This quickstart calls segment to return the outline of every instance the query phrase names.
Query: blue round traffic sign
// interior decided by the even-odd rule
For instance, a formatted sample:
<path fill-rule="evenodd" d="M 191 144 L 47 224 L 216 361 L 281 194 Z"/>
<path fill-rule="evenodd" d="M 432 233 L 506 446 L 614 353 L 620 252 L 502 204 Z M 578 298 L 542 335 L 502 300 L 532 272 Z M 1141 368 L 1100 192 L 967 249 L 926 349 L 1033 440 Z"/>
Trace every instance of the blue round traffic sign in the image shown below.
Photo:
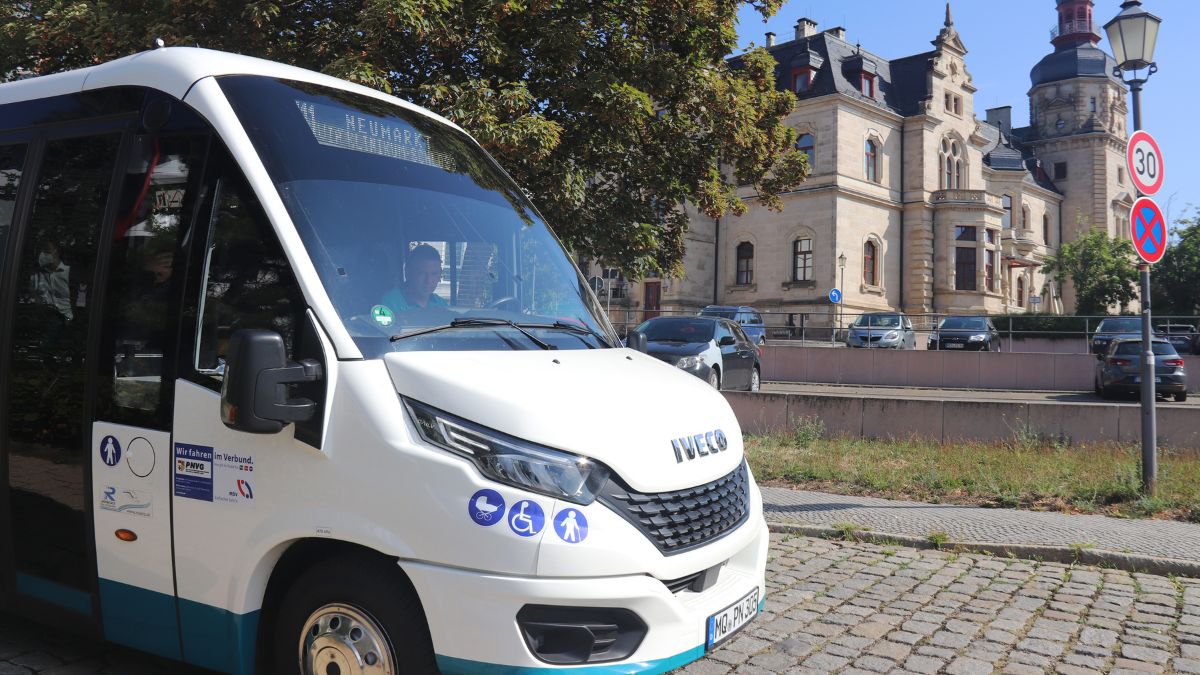
<path fill-rule="evenodd" d="M 1160 261 L 1165 253 L 1167 245 L 1167 228 L 1164 216 L 1158 206 L 1151 198 L 1141 197 L 1134 203 L 1131 210 L 1130 225 L 1130 233 L 1135 250 L 1144 261 L 1150 264 L 1154 264 Z"/>
<path fill-rule="evenodd" d="M 568 508 L 558 514 L 554 522 L 555 531 L 564 542 L 571 543 L 580 543 L 587 537 L 588 529 L 587 519 L 581 511 L 573 508 Z"/>
<path fill-rule="evenodd" d="M 835 288 L 829 291 L 828 297 L 831 303 L 836 304 L 840 304 L 842 299 L 842 290 Z"/>

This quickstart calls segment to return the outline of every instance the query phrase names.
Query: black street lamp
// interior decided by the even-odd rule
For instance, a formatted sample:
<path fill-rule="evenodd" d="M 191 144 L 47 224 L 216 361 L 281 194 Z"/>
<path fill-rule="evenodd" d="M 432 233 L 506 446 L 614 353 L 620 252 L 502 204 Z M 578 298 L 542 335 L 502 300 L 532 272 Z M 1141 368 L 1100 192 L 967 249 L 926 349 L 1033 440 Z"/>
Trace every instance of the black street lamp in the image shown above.
<path fill-rule="evenodd" d="M 1143 86 L 1158 69 L 1153 57 L 1161 22 L 1160 18 L 1142 9 L 1140 0 L 1128 0 L 1122 4 L 1122 11 L 1104 26 L 1114 53 L 1117 64 L 1113 74 L 1129 86 L 1132 93 L 1134 130 L 1142 130 L 1140 94 Z M 1156 423 L 1155 406 L 1155 361 L 1152 344 L 1150 292 L 1150 265 L 1142 261 L 1140 268 L 1142 331 L 1141 384 L 1142 476 L 1143 492 L 1148 496 L 1155 496 L 1157 483 Z M 1139 77 L 1137 71 L 1147 70 L 1145 77 Z M 1128 80 L 1123 77 L 1125 73 L 1132 75 Z"/>

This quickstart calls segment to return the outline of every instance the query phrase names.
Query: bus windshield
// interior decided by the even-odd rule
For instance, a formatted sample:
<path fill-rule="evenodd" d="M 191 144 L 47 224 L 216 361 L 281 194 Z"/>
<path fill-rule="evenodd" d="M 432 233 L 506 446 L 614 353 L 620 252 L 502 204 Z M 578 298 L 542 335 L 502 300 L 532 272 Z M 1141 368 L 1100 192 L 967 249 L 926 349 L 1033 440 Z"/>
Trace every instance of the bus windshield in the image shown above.
<path fill-rule="evenodd" d="M 614 332 L 565 250 L 523 194 L 485 152 L 465 134 L 428 116 L 379 99 L 317 85 L 252 76 L 227 76 L 218 80 L 271 176 L 342 321 L 366 358 L 392 351 L 453 350 L 584 349 L 619 345 Z"/>

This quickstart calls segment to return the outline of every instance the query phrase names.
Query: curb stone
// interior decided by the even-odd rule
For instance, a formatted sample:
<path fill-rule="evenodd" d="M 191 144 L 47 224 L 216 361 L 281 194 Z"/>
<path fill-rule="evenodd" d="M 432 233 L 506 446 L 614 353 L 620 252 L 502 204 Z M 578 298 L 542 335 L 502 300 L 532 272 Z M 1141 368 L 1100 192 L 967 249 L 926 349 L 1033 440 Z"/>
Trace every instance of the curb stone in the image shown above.
<path fill-rule="evenodd" d="M 867 530 L 854 530 L 848 538 L 844 529 L 832 527 L 768 522 L 770 532 L 795 534 L 825 539 L 849 539 L 881 545 L 895 544 L 918 549 L 937 549 L 954 552 L 985 553 L 1002 557 L 1013 557 L 1069 564 L 1078 564 L 1112 568 L 1133 573 L 1142 573 L 1200 578 L 1200 562 L 1117 552 L 1099 549 L 1050 545 L 1002 544 L 983 542 L 947 541 L 939 547 L 926 538 Z"/>

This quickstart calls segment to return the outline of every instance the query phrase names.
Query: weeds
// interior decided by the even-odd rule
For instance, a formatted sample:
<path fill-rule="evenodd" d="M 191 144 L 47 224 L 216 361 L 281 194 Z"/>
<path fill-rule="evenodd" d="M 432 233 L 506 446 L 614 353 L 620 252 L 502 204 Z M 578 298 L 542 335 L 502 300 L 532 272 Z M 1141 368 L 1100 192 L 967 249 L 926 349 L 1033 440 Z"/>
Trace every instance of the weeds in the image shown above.
<path fill-rule="evenodd" d="M 824 438 L 826 430 L 823 419 L 813 416 L 811 417 L 803 417 L 795 421 L 795 425 L 793 431 L 793 440 L 796 445 L 802 448 L 809 448 L 818 441 Z"/>
<path fill-rule="evenodd" d="M 839 540 L 848 541 L 858 541 L 858 533 L 866 530 L 863 526 L 853 523 L 833 523 L 832 527 L 835 531 L 835 535 Z"/>
<path fill-rule="evenodd" d="M 942 531 L 936 531 L 930 533 L 927 537 L 928 540 L 936 549 L 941 550 L 949 541 L 949 535 Z"/>

